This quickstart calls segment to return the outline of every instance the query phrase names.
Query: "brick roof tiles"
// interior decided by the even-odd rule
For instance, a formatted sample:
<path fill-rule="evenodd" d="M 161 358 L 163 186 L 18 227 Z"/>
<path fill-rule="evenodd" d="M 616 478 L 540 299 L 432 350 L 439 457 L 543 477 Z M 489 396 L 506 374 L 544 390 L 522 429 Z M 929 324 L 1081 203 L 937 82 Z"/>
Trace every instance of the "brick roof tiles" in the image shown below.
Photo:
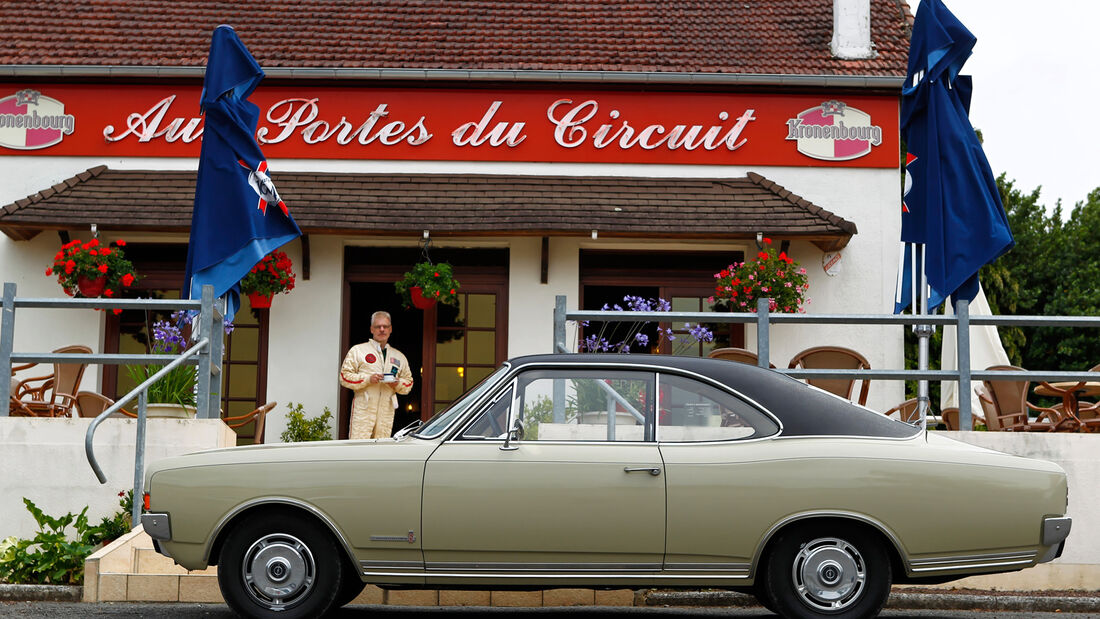
<path fill-rule="evenodd" d="M 264 68 L 377 68 L 673 72 L 751 74 L 904 76 L 907 58 L 909 13 L 905 0 L 871 0 L 871 28 L 876 58 L 845 62 L 830 55 L 833 0 L 712 0 L 708 1 L 594 0 L 525 2 L 514 0 L 272 0 L 263 3 L 204 0 L 170 2 L 159 0 L 24 0 L 0 3 L 0 65 L 55 65 L 203 67 L 212 30 L 222 22 L 233 26 Z"/>
<path fill-rule="evenodd" d="M 813 240 L 823 247 L 842 247 L 856 231 L 855 225 L 754 173 L 735 179 L 465 175 L 280 172 L 272 177 L 300 227 L 307 233 L 349 233 L 418 236 L 427 228 L 435 235 L 588 235 L 594 228 L 603 236 L 682 238 L 755 238 L 757 231 L 779 238 Z M 42 229 L 68 229 L 96 224 L 103 230 L 188 231 L 190 224 L 196 173 L 192 171 L 117 170 L 99 166 L 0 209 L 0 230 L 14 238 L 29 238 Z"/>

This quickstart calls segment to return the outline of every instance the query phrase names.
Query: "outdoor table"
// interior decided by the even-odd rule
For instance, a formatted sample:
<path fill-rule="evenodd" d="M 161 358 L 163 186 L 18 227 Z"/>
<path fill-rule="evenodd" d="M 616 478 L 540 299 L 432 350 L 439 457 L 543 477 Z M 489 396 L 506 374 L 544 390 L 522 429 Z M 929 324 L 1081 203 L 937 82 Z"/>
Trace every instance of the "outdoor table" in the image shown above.
<path fill-rule="evenodd" d="M 1049 383 L 1043 381 L 1033 390 L 1037 395 L 1059 397 L 1063 399 L 1064 410 L 1077 422 L 1080 431 L 1085 432 L 1087 424 L 1079 418 L 1079 397 L 1094 397 L 1100 395 L 1100 381 L 1069 381 Z"/>

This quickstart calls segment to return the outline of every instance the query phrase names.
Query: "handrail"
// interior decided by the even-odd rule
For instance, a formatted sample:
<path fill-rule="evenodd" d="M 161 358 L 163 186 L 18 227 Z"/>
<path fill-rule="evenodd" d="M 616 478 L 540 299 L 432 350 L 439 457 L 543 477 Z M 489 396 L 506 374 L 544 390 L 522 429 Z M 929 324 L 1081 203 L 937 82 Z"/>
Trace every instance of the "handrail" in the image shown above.
<path fill-rule="evenodd" d="M 565 295 L 557 295 L 554 312 L 554 352 L 568 353 L 566 321 L 740 323 L 757 325 L 757 365 L 769 369 L 770 329 L 771 324 L 923 325 L 957 326 L 957 370 L 895 370 L 871 369 L 853 370 L 831 369 L 773 369 L 794 378 L 849 378 L 895 380 L 925 380 L 958 381 L 960 394 L 970 393 L 972 380 L 1016 380 L 1083 381 L 1094 380 L 1098 373 L 1088 372 L 1027 370 L 1023 371 L 971 371 L 969 326 L 1004 325 L 1019 326 L 1100 327 L 1100 316 L 985 316 L 970 316 L 968 301 L 958 301 L 955 315 L 873 314 L 860 315 L 838 314 L 800 314 L 770 313 L 768 299 L 758 299 L 757 312 L 657 312 L 589 310 L 567 312 Z M 959 402 L 960 428 L 970 428 L 970 398 L 960 397 Z"/>
<path fill-rule="evenodd" d="M 139 403 L 135 448 L 133 521 L 137 523 L 140 513 L 144 468 L 147 394 L 149 386 L 180 365 L 198 365 L 196 388 L 196 411 L 199 418 L 218 418 L 221 386 L 220 373 L 223 339 L 223 316 L 214 306 L 213 286 L 203 286 L 201 300 L 171 299 L 92 299 L 70 298 L 15 298 L 16 283 L 4 282 L 0 317 L 0 368 L 11 368 L 12 362 L 54 363 L 74 362 L 110 365 L 131 364 L 165 364 L 163 367 L 91 421 L 85 437 L 85 451 L 90 465 L 101 483 L 106 483 L 106 478 L 94 455 L 93 445 L 94 433 L 103 420 L 138 396 Z M 198 310 L 197 329 L 193 334 L 195 345 L 178 355 L 157 355 L 64 353 L 13 353 L 15 314 L 16 308 L 69 308 L 167 310 Z M 9 380 L 0 380 L 0 400 L 9 400 L 11 384 Z M 2 408 L 0 417 L 7 416 L 8 408 Z"/>
<path fill-rule="evenodd" d="M 148 387 L 155 383 L 168 373 L 183 364 L 190 358 L 196 355 L 209 346 L 210 342 L 209 338 L 203 338 L 198 342 L 140 384 L 93 419 L 86 432 L 85 443 L 86 456 L 89 463 L 101 484 L 105 484 L 107 480 L 94 454 L 93 439 L 96 429 L 101 422 L 138 396 L 147 394 Z M 139 426 L 143 424 L 145 413 L 145 402 L 140 402 L 139 409 Z"/>

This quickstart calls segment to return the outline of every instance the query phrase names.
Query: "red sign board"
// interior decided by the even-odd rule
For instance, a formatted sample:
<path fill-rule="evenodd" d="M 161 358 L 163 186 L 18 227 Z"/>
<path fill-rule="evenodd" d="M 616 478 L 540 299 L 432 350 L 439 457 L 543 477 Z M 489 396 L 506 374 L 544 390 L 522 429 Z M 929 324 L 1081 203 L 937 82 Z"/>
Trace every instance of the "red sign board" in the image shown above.
<path fill-rule="evenodd" d="M 897 97 L 599 91 L 567 88 L 547 90 L 404 89 L 296 85 L 261 87 L 249 99 L 261 108 L 257 137 L 267 158 L 428 160 L 800 166 L 899 167 Z M 14 85 L 9 93 L 0 92 L 0 154 L 127 157 L 198 157 L 203 124 L 198 108 L 200 86 L 87 85 Z"/>

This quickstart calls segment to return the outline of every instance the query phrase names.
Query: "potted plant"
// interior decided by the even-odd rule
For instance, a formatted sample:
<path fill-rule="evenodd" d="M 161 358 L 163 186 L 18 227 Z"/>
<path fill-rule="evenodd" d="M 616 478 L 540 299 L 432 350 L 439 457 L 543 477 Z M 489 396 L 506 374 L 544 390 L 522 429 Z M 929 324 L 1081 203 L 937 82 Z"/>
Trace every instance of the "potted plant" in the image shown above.
<path fill-rule="evenodd" d="M 783 252 L 776 253 L 769 238 L 763 238 L 764 245 L 755 258 L 741 263 L 733 263 L 715 275 L 715 295 L 709 300 L 720 299 L 727 303 L 731 311 L 755 312 L 758 298 L 770 298 L 769 310 L 790 313 L 805 313 L 804 305 L 810 301 L 805 295 L 808 288 L 807 270 Z"/>
<path fill-rule="evenodd" d="M 150 406 L 151 416 L 194 416 L 196 399 L 195 394 L 197 367 L 190 365 L 179 365 L 148 388 L 148 402 Z M 178 354 L 186 348 L 186 341 L 180 326 L 190 321 L 186 312 L 180 311 L 174 313 L 169 321 L 158 321 L 153 324 L 153 341 L 149 351 L 153 354 Z M 163 365 L 146 365 L 144 366 L 125 366 L 129 376 L 136 384 L 140 384 L 164 367 Z M 172 405 L 176 412 L 164 410 L 170 407 L 152 405 Z"/>
<path fill-rule="evenodd" d="M 241 291 L 249 296 L 251 307 L 255 309 L 270 307 L 272 298 L 275 294 L 292 291 L 295 285 L 295 275 L 292 270 L 292 262 L 284 251 L 275 250 L 266 256 L 253 267 L 250 271 L 240 282 Z"/>
<path fill-rule="evenodd" d="M 431 263 L 429 260 L 415 264 L 411 270 L 405 273 L 402 278 L 395 283 L 395 290 L 403 297 L 405 307 L 411 305 L 420 309 L 427 309 L 437 302 L 449 305 L 455 305 L 458 301 L 457 291 L 461 288 L 459 282 L 454 278 L 452 266 L 448 263 Z"/>
<path fill-rule="evenodd" d="M 98 239 L 94 238 L 87 242 L 74 240 L 61 246 L 54 258 L 53 264 L 44 271 L 47 276 L 56 276 L 58 282 L 69 296 L 90 298 L 113 297 L 122 289 L 132 286 L 138 279 L 131 262 L 125 259 L 123 248 L 126 241 L 119 239 L 109 246 L 102 245 Z"/>

